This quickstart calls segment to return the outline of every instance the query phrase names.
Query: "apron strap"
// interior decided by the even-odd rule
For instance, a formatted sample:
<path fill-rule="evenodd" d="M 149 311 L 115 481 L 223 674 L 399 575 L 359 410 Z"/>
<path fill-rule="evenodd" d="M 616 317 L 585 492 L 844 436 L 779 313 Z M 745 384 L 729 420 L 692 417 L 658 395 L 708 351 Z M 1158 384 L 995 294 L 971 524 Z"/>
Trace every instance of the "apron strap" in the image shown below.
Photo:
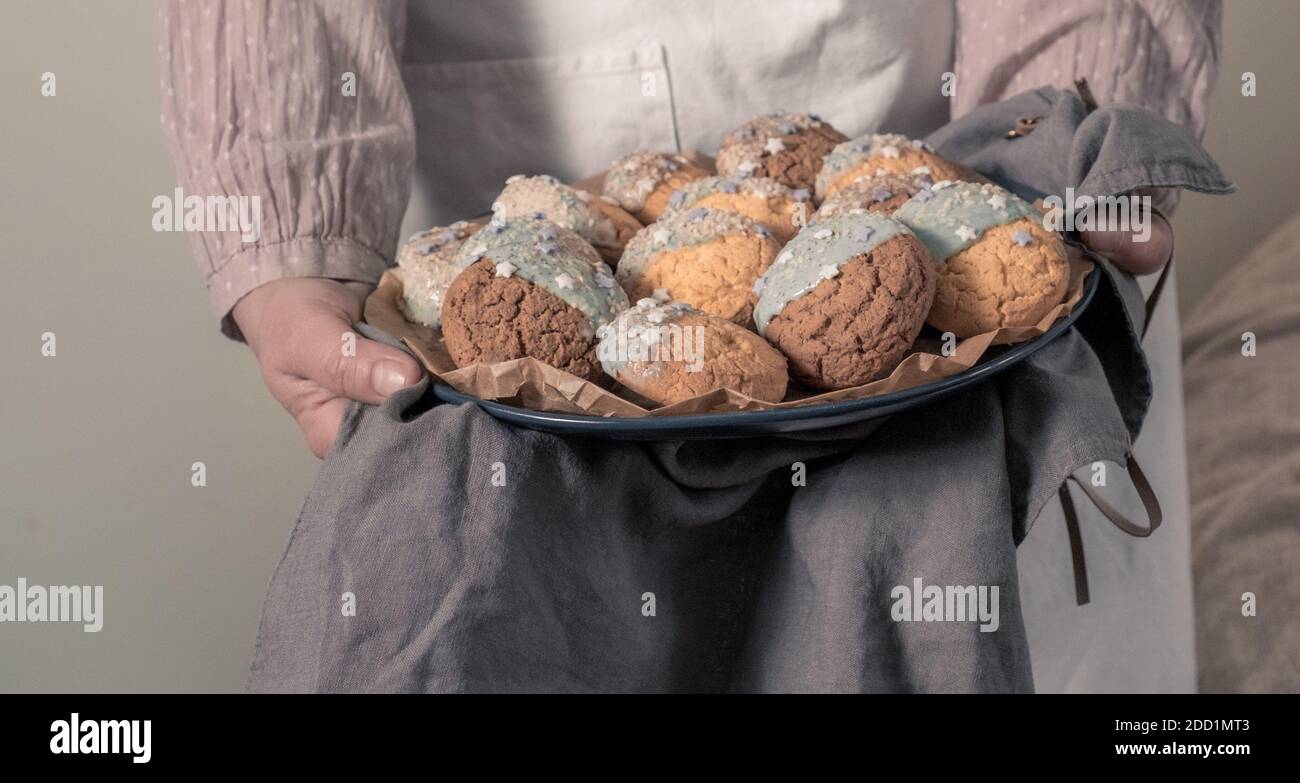
<path fill-rule="evenodd" d="M 1078 516 L 1067 484 L 1072 481 L 1080 488 L 1098 510 L 1121 531 L 1138 538 L 1148 538 L 1163 522 L 1163 513 L 1157 497 L 1147 478 L 1134 457 L 1131 453 L 1127 459 L 1127 472 L 1142 502 L 1147 518 L 1146 526 L 1137 524 L 1100 496 L 1091 485 L 1080 481 L 1071 474 L 1061 485 L 1058 491 L 1061 500 L 1071 551 L 1077 605 L 1086 605 L 1090 600 L 1084 550 Z"/>

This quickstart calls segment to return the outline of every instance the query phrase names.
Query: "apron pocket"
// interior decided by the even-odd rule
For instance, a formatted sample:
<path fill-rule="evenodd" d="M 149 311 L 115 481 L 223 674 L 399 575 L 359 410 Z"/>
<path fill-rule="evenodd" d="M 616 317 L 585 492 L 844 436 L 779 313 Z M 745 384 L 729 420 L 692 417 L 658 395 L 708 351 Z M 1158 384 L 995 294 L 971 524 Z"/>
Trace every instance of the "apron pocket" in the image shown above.
<path fill-rule="evenodd" d="M 662 45 L 654 44 L 639 48 L 556 57 L 410 65 L 403 66 L 403 75 L 411 100 L 417 132 L 417 171 L 403 234 L 487 212 L 506 178 L 514 174 L 550 174 L 572 182 L 607 168 L 613 160 L 635 149 L 675 151 L 678 145 L 670 85 Z"/>

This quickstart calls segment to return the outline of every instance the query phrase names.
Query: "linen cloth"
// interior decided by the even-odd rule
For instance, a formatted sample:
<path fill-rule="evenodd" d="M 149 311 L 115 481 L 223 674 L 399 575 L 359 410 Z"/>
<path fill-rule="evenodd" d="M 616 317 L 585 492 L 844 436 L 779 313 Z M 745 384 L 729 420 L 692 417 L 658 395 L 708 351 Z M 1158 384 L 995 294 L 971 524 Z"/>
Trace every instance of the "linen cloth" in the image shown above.
<path fill-rule="evenodd" d="M 1005 375 L 946 401 L 890 418 L 800 437 L 648 443 L 561 437 L 505 426 L 472 405 L 437 405 L 424 382 L 375 407 L 352 405 L 304 508 L 270 587 L 250 681 L 252 690 L 549 691 L 1029 691 L 1034 684 L 1015 549 L 1069 473 L 1097 461 L 1125 464 L 1153 393 L 1141 345 L 1143 298 L 1134 280 L 1099 260 L 1102 283 L 1097 299 L 1074 328 Z M 1136 106 L 1113 106 L 1087 114 L 1076 95 L 1043 88 L 972 114 L 930 137 L 942 154 L 1006 175 L 1022 193 L 1071 186 L 1101 196 L 1140 186 L 1190 186 L 1216 193 L 1231 189 L 1189 133 Z M 901 622 L 893 616 L 894 591 L 919 579 L 923 585 L 998 588 L 998 627 L 985 633 L 976 622 Z M 1025 113 L 1047 117 L 1029 137 L 1008 141 L 1003 134 Z M 807 486 L 796 483 L 800 462 Z"/>

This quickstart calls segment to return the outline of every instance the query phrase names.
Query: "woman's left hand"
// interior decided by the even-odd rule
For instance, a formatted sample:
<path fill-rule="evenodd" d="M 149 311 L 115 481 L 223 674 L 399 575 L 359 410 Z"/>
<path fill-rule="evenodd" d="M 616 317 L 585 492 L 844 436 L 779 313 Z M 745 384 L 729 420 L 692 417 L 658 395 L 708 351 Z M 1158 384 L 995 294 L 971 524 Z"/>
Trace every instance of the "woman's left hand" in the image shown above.
<path fill-rule="evenodd" d="M 1150 233 L 1127 230 L 1095 230 L 1079 232 L 1080 239 L 1089 248 L 1106 257 L 1118 267 L 1134 275 L 1147 275 L 1159 271 L 1171 257 L 1173 248 L 1173 230 L 1166 218 L 1159 211 L 1151 210 L 1148 214 Z"/>

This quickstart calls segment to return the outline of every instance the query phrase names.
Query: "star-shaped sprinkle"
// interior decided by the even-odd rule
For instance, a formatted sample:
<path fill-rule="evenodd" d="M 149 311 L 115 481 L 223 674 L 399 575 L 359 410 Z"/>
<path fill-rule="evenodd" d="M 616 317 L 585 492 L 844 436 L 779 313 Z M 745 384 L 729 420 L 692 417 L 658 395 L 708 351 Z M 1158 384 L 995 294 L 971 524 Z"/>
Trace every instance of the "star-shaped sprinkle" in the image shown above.
<path fill-rule="evenodd" d="M 900 157 L 900 151 L 895 145 L 886 145 L 881 148 L 881 154 L 887 158 L 896 158 Z"/>
<path fill-rule="evenodd" d="M 665 244 L 671 239 L 671 232 L 666 229 L 658 229 L 653 233 L 652 238 L 655 244 Z"/>
<path fill-rule="evenodd" d="M 1006 198 L 1000 194 L 994 194 L 988 198 L 987 203 L 995 209 L 1005 209 L 1007 205 Z"/>
<path fill-rule="evenodd" d="M 574 288 L 575 281 L 569 274 L 559 274 L 554 280 L 557 287 L 562 290 Z"/>
<path fill-rule="evenodd" d="M 854 229 L 852 237 L 855 241 L 862 242 L 864 243 L 869 241 L 874 233 L 872 228 L 865 226 L 861 226 Z"/>
<path fill-rule="evenodd" d="M 688 214 L 690 220 L 697 222 L 702 221 L 707 217 L 708 211 L 702 207 L 698 207 L 691 210 Z"/>
<path fill-rule="evenodd" d="M 829 229 L 823 229 L 816 231 L 813 235 L 815 239 L 825 239 L 829 238 L 833 235 L 833 231 Z"/>
<path fill-rule="evenodd" d="M 925 189 L 921 190 L 913 196 L 913 200 L 922 203 L 926 202 L 934 198 L 934 193 L 930 190 Z"/>
<path fill-rule="evenodd" d="M 889 189 L 882 187 L 877 187 L 871 191 L 871 197 L 875 203 L 879 203 L 883 202 L 891 198 L 893 194 Z"/>
<path fill-rule="evenodd" d="M 669 199 L 669 206 L 674 209 L 682 207 L 686 203 L 687 194 L 681 190 L 676 190 Z"/>
<path fill-rule="evenodd" d="M 1021 247 L 1026 247 L 1033 241 L 1033 237 L 1028 231 L 1021 229 L 1014 231 L 1012 237 L 1014 242 Z"/>
<path fill-rule="evenodd" d="M 416 247 L 415 250 L 417 254 L 423 255 L 427 255 L 433 252 L 439 245 L 434 244 L 424 244 Z"/>
<path fill-rule="evenodd" d="M 832 264 L 828 264 L 821 267 L 819 271 L 818 277 L 823 280 L 833 278 L 840 274 L 840 268 Z"/>
<path fill-rule="evenodd" d="M 655 307 L 657 303 L 652 297 L 643 297 L 637 301 L 636 305 L 638 309 L 647 310 Z"/>
<path fill-rule="evenodd" d="M 742 162 L 738 165 L 737 170 L 742 177 L 750 177 L 759 166 L 759 164 L 755 161 L 747 160 Z"/>
<path fill-rule="evenodd" d="M 780 138 L 773 137 L 768 139 L 764 146 L 765 153 L 773 154 L 780 153 L 786 149 L 784 144 Z"/>
<path fill-rule="evenodd" d="M 977 233 L 969 226 L 964 224 L 956 229 L 956 235 L 964 241 L 972 241 L 977 237 Z"/>
<path fill-rule="evenodd" d="M 657 181 L 648 177 L 638 179 L 636 186 L 638 189 L 651 190 L 657 185 Z"/>
<path fill-rule="evenodd" d="M 758 277 L 754 283 L 751 289 L 756 296 L 761 296 L 765 286 L 765 277 Z"/>
<path fill-rule="evenodd" d="M 507 261 L 499 262 L 495 267 L 495 277 L 500 278 L 509 278 L 518 270 L 517 266 Z"/>

